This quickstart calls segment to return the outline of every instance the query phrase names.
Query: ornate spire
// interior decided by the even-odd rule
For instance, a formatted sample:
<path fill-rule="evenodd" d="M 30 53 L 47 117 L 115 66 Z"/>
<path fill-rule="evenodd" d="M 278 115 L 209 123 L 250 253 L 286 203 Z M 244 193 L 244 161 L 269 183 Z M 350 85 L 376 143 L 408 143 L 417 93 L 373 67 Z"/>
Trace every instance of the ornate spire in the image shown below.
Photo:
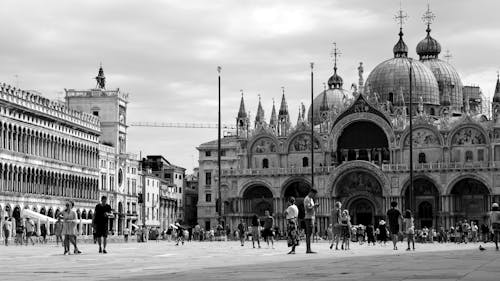
<path fill-rule="evenodd" d="M 358 88 L 360 93 L 364 92 L 363 91 L 364 80 L 363 76 L 364 70 L 363 64 L 364 63 L 360 62 L 358 68 L 358 78 L 359 76 L 358 83 Z"/>
<path fill-rule="evenodd" d="M 96 88 L 97 87 L 99 89 L 105 89 L 105 80 L 106 80 L 102 66 L 102 63 L 100 63 L 100 67 L 98 73 L 98 74 L 95 78 L 97 82 Z"/>
<path fill-rule="evenodd" d="M 500 74 L 497 70 L 497 80 L 494 94 L 493 98 L 493 102 L 500 102 Z"/>
<path fill-rule="evenodd" d="M 273 98 L 272 114 L 271 112 L 270 126 L 275 128 L 277 125 L 277 121 L 278 121 L 276 113 L 275 104 L 275 102 Z"/>
<path fill-rule="evenodd" d="M 334 62 L 334 74 L 329 78 L 328 83 L 330 89 L 333 88 L 342 88 L 343 83 L 343 79 L 337 74 L 337 60 L 338 58 L 341 54 L 339 50 L 336 45 L 336 41 L 333 44 L 334 47 L 331 53 L 332 58 L 333 56 Z"/>
<path fill-rule="evenodd" d="M 278 114 L 281 116 L 288 115 L 288 108 L 285 96 L 284 87 L 282 87 L 282 98 L 279 111 Z"/>
<path fill-rule="evenodd" d="M 403 40 L 403 26 L 408 17 L 406 13 L 402 10 L 401 6 L 400 4 L 400 9 L 394 18 L 399 25 L 400 26 L 399 39 L 393 49 L 394 56 L 397 58 L 400 57 L 407 57 L 408 53 L 408 48 L 404 41 Z"/>
<path fill-rule="evenodd" d="M 322 102 L 320 106 L 320 112 L 324 112 L 329 110 L 327 95 L 327 92 L 326 85 L 327 84 L 323 83 L 324 87 L 324 89 L 322 97 Z"/>
<path fill-rule="evenodd" d="M 243 90 L 240 90 L 241 94 L 241 98 L 240 105 L 237 118 L 239 119 L 242 118 L 247 118 L 247 115 L 244 102 Z"/>
<path fill-rule="evenodd" d="M 262 107 L 260 93 L 259 96 L 259 102 L 256 116 L 255 121 L 255 125 L 261 124 L 265 122 L 265 120 L 264 111 Z"/>

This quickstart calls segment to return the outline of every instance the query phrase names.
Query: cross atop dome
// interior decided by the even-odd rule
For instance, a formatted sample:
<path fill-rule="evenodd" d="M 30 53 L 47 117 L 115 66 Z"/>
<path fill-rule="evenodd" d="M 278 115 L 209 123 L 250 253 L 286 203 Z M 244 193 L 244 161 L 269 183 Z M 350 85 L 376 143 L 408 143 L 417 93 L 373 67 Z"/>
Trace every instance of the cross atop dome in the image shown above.
<path fill-rule="evenodd" d="M 403 10 L 402 11 L 401 3 L 400 1 L 400 8 L 398 12 L 394 17 L 395 21 L 399 24 L 400 28 L 401 29 L 402 29 L 405 22 L 407 21 L 408 17 L 407 13 Z"/>
<path fill-rule="evenodd" d="M 427 9 L 425 13 L 424 13 L 422 17 L 422 21 L 427 25 L 428 29 L 430 29 L 430 25 L 434 22 L 436 16 L 435 15 L 430 9 L 430 5 L 428 2 L 427 7 Z"/>
<path fill-rule="evenodd" d="M 334 70 L 336 74 L 337 66 L 337 61 L 338 57 L 342 54 L 337 47 L 336 42 L 333 42 L 333 48 L 330 54 L 334 61 Z"/>

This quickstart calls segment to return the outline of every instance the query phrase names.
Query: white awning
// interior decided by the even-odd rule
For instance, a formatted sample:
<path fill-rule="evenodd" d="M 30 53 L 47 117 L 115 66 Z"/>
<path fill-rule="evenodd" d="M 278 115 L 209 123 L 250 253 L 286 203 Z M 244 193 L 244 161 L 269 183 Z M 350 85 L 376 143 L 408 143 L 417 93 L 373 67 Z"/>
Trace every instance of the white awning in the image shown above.
<path fill-rule="evenodd" d="M 32 219 L 39 220 L 43 222 L 47 221 L 51 223 L 55 223 L 57 220 L 48 216 L 26 209 L 23 209 L 21 212 L 21 216 L 24 217 L 28 217 Z"/>

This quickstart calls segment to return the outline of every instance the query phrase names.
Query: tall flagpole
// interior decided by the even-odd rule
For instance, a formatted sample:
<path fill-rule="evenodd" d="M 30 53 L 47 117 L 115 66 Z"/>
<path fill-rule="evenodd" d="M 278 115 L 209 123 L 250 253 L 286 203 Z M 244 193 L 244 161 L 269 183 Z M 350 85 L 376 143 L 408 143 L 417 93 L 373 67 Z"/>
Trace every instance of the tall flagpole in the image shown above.
<path fill-rule="evenodd" d="M 218 77 L 218 155 L 217 159 L 218 175 L 218 199 L 216 202 L 216 207 L 218 207 L 218 211 L 219 219 L 220 221 L 222 218 L 222 206 L 221 185 L 221 67 L 219 66 L 217 67 Z"/>
<path fill-rule="evenodd" d="M 314 187 L 314 102 L 313 104 L 314 98 L 314 89 L 313 84 L 314 72 L 313 74 L 314 63 L 312 62 L 310 63 L 311 73 L 311 189 L 315 188 Z"/>

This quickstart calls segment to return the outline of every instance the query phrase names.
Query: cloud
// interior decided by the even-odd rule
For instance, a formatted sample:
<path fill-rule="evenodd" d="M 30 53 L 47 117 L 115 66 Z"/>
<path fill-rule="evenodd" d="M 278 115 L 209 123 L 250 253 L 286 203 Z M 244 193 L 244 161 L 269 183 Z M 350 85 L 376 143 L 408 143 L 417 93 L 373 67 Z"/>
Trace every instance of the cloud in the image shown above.
<path fill-rule="evenodd" d="M 398 27 L 392 19 L 399 7 L 399 0 L 310 1 L 288 0 L 271 1 L 191 0 L 182 1 L 170 0 L 135 1 L 131 0 L 82 1 L 46 0 L 42 1 L 3 1 L 0 11 L 0 81 L 19 85 L 23 88 L 37 90 L 52 98 L 61 98 L 64 88 L 89 88 L 95 86 L 95 77 L 99 63 L 103 62 L 108 88 L 118 88 L 130 94 L 128 121 L 201 122 L 215 122 L 217 118 L 217 66 L 222 65 L 222 119 L 224 123 L 233 123 L 239 107 L 240 89 L 244 90 L 247 110 L 255 114 L 260 93 L 267 119 L 270 115 L 273 97 L 278 104 L 281 99 L 281 87 L 284 85 L 292 120 L 296 120 L 300 102 L 308 103 L 310 92 L 310 75 L 309 62 L 315 62 L 315 78 L 314 87 L 318 93 L 332 73 L 332 60 L 330 54 L 333 42 L 337 42 L 342 54 L 339 60 L 339 74 L 343 77 L 346 88 L 358 80 L 356 68 L 361 60 L 365 66 L 365 78 L 376 65 L 392 56 L 392 48 L 397 40 Z M 432 27 L 432 35 L 441 43 L 443 50 L 450 49 L 453 55 L 451 62 L 462 76 L 465 84 L 479 84 L 487 95 L 493 92 L 496 71 L 500 66 L 499 31 L 495 24 L 500 3 L 485 0 L 461 1 L 432 1 L 432 8 L 438 17 Z M 217 137 L 216 130 L 139 128 L 130 127 L 128 147 L 130 151 L 164 155 L 174 163 L 192 169 L 196 145 Z M 421 1 L 407 1 L 404 6 L 410 16 L 404 30 L 411 57 L 416 57 L 415 45 L 425 37 L 425 27 L 420 18 L 427 6 Z"/>

